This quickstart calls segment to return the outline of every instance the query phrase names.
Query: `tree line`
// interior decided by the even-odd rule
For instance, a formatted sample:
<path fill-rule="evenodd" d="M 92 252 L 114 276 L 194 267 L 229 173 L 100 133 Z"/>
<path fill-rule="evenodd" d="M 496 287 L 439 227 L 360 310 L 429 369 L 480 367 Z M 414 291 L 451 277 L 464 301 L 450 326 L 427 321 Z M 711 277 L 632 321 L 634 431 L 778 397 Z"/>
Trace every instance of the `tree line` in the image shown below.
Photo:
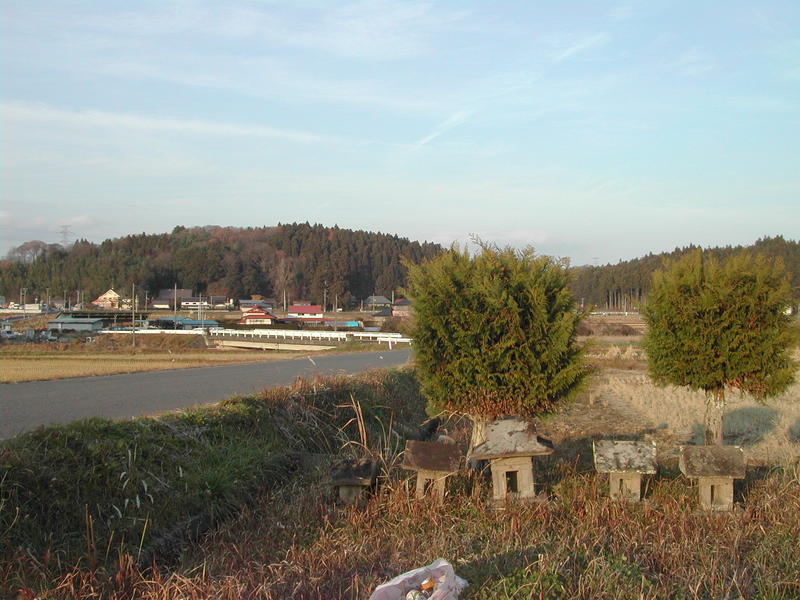
<path fill-rule="evenodd" d="M 306 223 L 293 223 L 267 227 L 175 227 L 171 233 L 130 235 L 95 243 L 80 239 L 67 248 L 35 241 L 26 243 L 12 250 L 0 265 L 0 292 L 9 299 L 14 298 L 25 288 L 27 300 L 62 297 L 64 291 L 74 299 L 78 289 L 88 301 L 112 287 L 123 294 L 134 284 L 142 297 L 146 291 L 152 298 L 161 289 L 176 287 L 191 289 L 197 294 L 242 298 L 255 294 L 282 298 L 284 291 L 290 300 L 305 299 L 321 304 L 325 298 L 330 307 L 336 299 L 339 306 L 353 305 L 371 294 L 389 295 L 407 282 L 403 259 L 419 262 L 439 254 L 443 249 L 437 244 L 413 241 L 395 235 L 351 230 Z"/>
<path fill-rule="evenodd" d="M 74 301 L 77 289 L 89 301 L 112 286 L 124 294 L 134 283 L 142 296 L 146 291 L 151 297 L 163 288 L 191 288 L 196 294 L 241 297 L 257 294 L 282 298 L 284 289 L 289 299 L 305 299 L 331 306 L 336 299 L 339 306 L 351 305 L 372 294 L 389 295 L 406 284 L 406 274 L 401 258 L 417 263 L 440 254 L 444 249 L 437 244 L 413 241 L 393 235 L 292 222 L 271 227 L 175 227 L 171 233 L 130 235 L 97 244 L 80 239 L 67 248 L 38 241 L 29 241 L 11 250 L 0 264 L 0 294 L 15 300 L 24 288 L 27 300 L 62 297 L 65 289 Z M 693 245 L 666 253 L 652 254 L 613 265 L 572 267 L 569 287 L 580 306 L 614 310 L 638 310 L 650 291 L 652 273 L 664 264 L 665 259 L 674 260 L 700 249 Z M 748 248 L 757 254 L 783 259 L 795 302 L 800 301 L 800 242 L 778 236 L 761 238 Z M 722 261 L 744 249 L 741 245 L 705 249 L 707 255 Z"/>
<path fill-rule="evenodd" d="M 666 253 L 654 254 L 650 253 L 645 256 L 613 265 L 595 266 L 582 266 L 573 268 L 570 288 L 579 304 L 612 310 L 633 310 L 639 308 L 650 293 L 652 274 L 664 265 L 665 260 L 675 260 L 701 249 L 697 246 L 691 245 Z M 780 258 L 783 262 L 790 284 L 794 301 L 800 301 L 800 242 L 785 239 L 781 236 L 760 238 L 751 246 L 728 246 L 706 249 L 704 254 L 714 259 L 724 261 L 746 249 L 769 258 Z"/>

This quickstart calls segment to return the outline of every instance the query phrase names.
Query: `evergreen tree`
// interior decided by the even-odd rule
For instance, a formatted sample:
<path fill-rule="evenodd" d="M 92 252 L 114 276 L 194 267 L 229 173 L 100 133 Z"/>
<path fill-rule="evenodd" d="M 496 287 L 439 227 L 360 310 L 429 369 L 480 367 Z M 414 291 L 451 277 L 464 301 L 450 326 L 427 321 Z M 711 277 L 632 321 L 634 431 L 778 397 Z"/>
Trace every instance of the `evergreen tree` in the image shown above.
<path fill-rule="evenodd" d="M 489 419 L 506 414 L 529 416 L 548 412 L 576 395 L 588 372 L 581 349 L 576 343 L 575 327 L 582 317 L 567 286 L 568 276 L 565 264 L 544 256 L 536 256 L 531 248 L 520 252 L 507 248 L 502 250 L 482 244 L 481 250 L 475 257 L 455 246 L 439 256 L 419 265 L 406 261 L 410 283 L 405 291 L 414 308 L 414 353 L 418 375 L 432 412 L 444 409 L 468 415 L 474 421 L 472 447 L 483 441 L 485 424 Z"/>
<path fill-rule="evenodd" d="M 791 290 L 781 261 L 739 253 L 723 263 L 696 250 L 676 261 L 666 264 L 664 269 L 654 273 L 651 292 L 643 313 L 648 327 L 644 342 L 651 376 L 656 384 L 685 386 L 706 392 L 705 440 L 707 444 L 723 444 L 722 419 L 726 389 L 737 389 L 762 400 L 784 391 L 794 380 L 795 367 L 790 356 L 793 335 L 787 310 L 791 301 Z"/>

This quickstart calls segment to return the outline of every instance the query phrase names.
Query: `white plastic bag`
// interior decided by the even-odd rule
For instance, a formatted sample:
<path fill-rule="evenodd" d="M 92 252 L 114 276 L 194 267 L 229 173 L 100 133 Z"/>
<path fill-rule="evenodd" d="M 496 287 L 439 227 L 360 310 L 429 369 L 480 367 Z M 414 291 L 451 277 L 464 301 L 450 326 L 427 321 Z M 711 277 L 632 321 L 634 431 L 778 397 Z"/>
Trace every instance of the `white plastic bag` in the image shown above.
<path fill-rule="evenodd" d="M 429 565 L 406 572 L 377 587 L 368 600 L 404 600 L 407 593 L 414 589 L 419 589 L 420 584 L 429 576 L 436 581 L 435 589 L 429 600 L 457 600 L 460 594 L 469 583 L 456 575 L 452 566 L 446 559 L 440 558 Z"/>

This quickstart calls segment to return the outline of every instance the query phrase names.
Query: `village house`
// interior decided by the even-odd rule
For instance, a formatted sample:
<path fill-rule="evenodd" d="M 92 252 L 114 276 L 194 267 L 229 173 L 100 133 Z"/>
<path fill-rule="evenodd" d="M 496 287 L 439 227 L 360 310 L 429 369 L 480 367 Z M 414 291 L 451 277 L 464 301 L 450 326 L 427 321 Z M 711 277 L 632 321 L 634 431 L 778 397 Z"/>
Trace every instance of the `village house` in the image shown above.
<path fill-rule="evenodd" d="M 255 306 L 242 311 L 242 316 L 238 323 L 248 325 L 272 325 L 277 321 L 277 317 L 259 306 Z"/>
<path fill-rule="evenodd" d="M 375 310 L 383 308 L 391 308 L 392 304 L 391 300 L 381 295 L 373 295 L 368 297 L 364 300 L 363 305 L 367 310 Z"/>
<path fill-rule="evenodd" d="M 321 305 L 303 304 L 292 304 L 287 311 L 287 318 L 292 319 L 306 323 L 320 323 L 324 322 L 324 314 Z"/>
<path fill-rule="evenodd" d="M 112 288 L 107 291 L 91 302 L 91 304 L 99 308 L 108 309 L 121 309 L 125 303 L 129 303 L 129 300 L 123 300 L 120 294 L 119 294 Z"/>
<path fill-rule="evenodd" d="M 391 309 L 391 313 L 392 317 L 401 318 L 409 318 L 411 315 L 411 303 L 409 299 L 403 298 L 399 298 L 392 304 Z"/>
<path fill-rule="evenodd" d="M 152 307 L 156 309 L 171 309 L 175 308 L 176 302 L 180 307 L 180 303 L 183 299 L 192 297 L 192 289 L 174 288 L 170 289 L 166 288 L 160 290 L 156 298 L 153 299 L 152 303 Z"/>
<path fill-rule="evenodd" d="M 641 482 L 643 474 L 656 474 L 656 447 L 654 442 L 598 440 L 593 442 L 593 449 L 595 468 L 598 473 L 605 473 L 609 475 L 609 494 L 611 499 L 632 502 L 638 502 L 641 498 Z"/>

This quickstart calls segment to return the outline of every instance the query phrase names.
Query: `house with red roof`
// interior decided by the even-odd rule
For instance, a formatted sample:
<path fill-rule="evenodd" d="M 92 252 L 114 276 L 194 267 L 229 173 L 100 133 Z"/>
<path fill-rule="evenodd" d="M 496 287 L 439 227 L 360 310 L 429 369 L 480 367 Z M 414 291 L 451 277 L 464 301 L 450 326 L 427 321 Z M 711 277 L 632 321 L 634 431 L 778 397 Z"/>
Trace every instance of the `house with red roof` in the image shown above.
<path fill-rule="evenodd" d="M 277 319 L 277 317 L 259 306 L 255 306 L 242 311 L 242 317 L 239 321 L 240 324 L 249 325 L 271 325 L 275 323 Z"/>
<path fill-rule="evenodd" d="M 320 305 L 306 304 L 301 305 L 295 304 L 288 307 L 287 314 L 287 318 L 309 323 L 319 323 L 324 322 L 324 313 Z"/>

